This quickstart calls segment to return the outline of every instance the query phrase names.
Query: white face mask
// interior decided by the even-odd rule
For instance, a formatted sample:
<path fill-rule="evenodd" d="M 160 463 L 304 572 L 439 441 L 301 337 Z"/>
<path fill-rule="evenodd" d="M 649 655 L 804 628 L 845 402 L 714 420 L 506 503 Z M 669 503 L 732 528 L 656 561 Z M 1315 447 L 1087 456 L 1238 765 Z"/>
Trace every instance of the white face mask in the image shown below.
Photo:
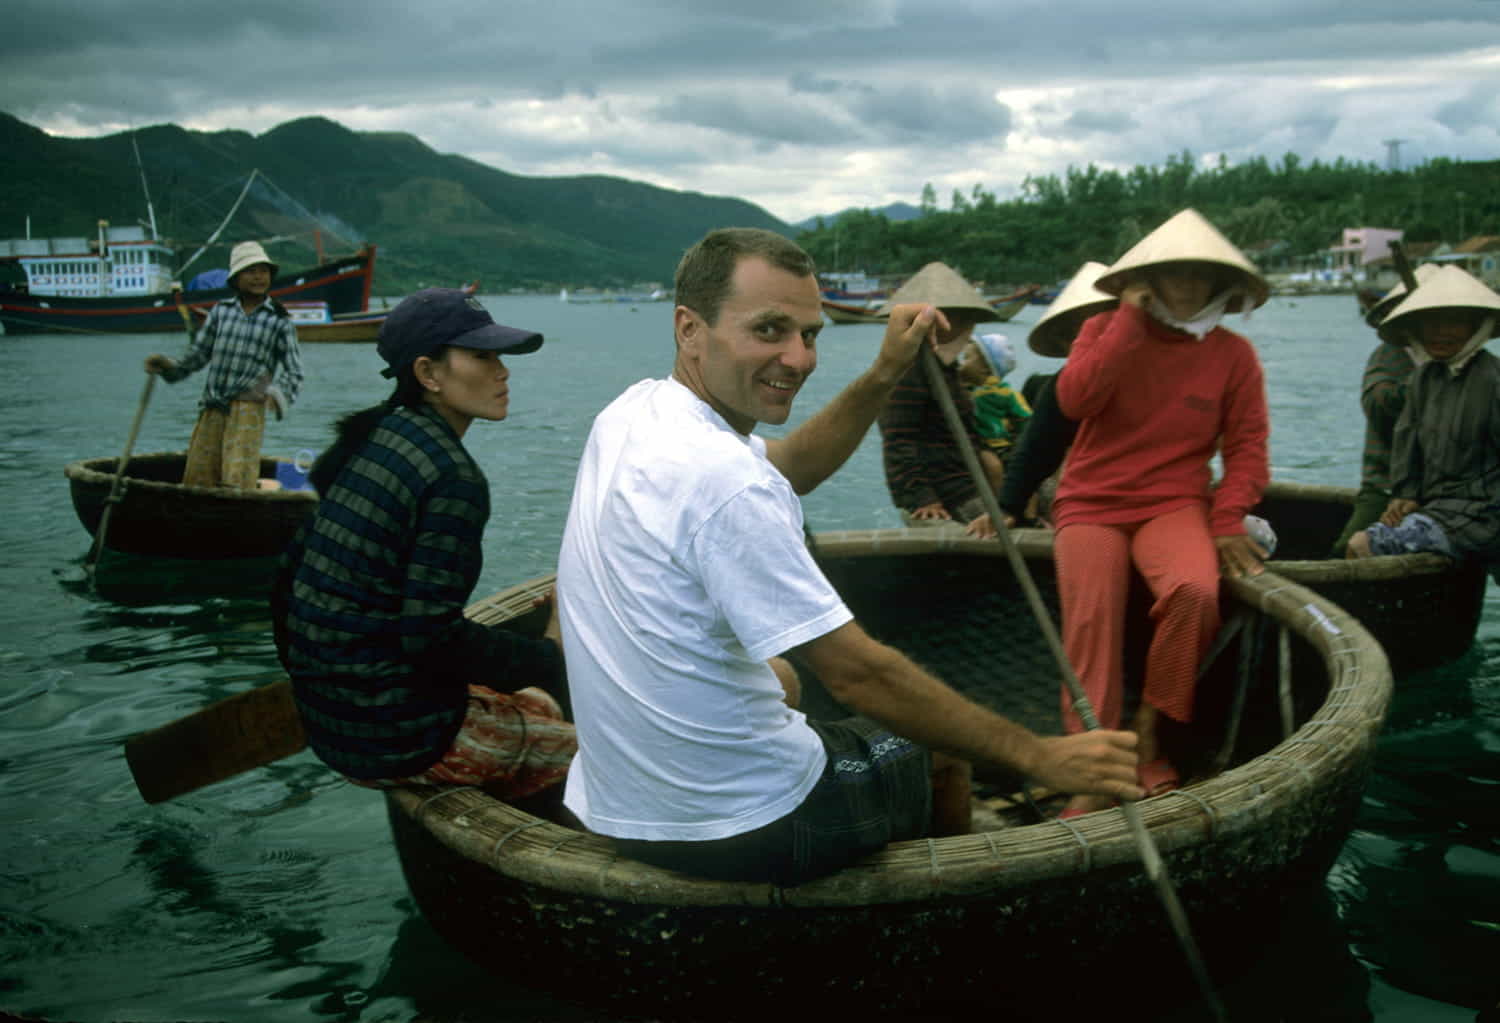
<path fill-rule="evenodd" d="M 1151 301 L 1150 306 L 1150 315 L 1167 326 L 1191 335 L 1200 341 L 1218 325 L 1231 301 L 1244 293 L 1239 287 L 1231 287 L 1210 300 L 1201 310 L 1188 319 L 1179 319 L 1166 310 L 1161 301 Z"/>

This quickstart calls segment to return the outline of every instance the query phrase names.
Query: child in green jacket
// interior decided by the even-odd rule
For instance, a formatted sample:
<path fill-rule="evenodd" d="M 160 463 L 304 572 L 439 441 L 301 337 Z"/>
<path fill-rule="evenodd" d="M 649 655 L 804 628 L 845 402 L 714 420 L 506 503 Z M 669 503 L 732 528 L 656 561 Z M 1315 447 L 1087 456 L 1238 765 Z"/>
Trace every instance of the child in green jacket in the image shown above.
<path fill-rule="evenodd" d="M 963 353 L 959 373 L 960 378 L 971 390 L 977 431 L 988 447 L 1003 460 L 1007 456 L 1033 412 L 1023 396 L 1011 388 L 1003 379 L 1015 368 L 1015 356 L 1007 339 L 1001 334 L 983 334 L 976 337 Z"/>

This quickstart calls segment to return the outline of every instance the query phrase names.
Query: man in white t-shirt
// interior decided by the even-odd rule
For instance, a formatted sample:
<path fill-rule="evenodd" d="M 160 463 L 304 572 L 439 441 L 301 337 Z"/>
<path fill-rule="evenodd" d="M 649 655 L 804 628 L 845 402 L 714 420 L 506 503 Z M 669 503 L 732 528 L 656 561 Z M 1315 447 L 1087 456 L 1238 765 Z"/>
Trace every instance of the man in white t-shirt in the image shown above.
<path fill-rule="evenodd" d="M 756 423 L 784 424 L 800 386 L 814 369 L 822 312 L 813 264 L 801 249 L 777 234 L 748 228 L 713 231 L 688 251 L 677 270 L 674 373 L 633 385 L 596 418 L 581 461 L 560 556 L 557 593 L 580 748 L 567 779 L 565 803 L 590 830 L 609 836 L 631 857 L 703 876 L 793 884 L 827 873 L 892 840 L 967 831 L 969 763 L 998 764 L 1060 790 L 1139 799 L 1133 734 L 1105 731 L 1044 739 L 963 697 L 861 629 L 807 552 L 799 498 L 844 464 L 942 315 L 930 306 L 896 306 L 874 364 L 819 413 L 780 440 L 753 435 Z M 811 722 L 795 709 L 795 684 L 782 654 L 795 651 L 834 696 L 861 716 L 841 722 Z"/>

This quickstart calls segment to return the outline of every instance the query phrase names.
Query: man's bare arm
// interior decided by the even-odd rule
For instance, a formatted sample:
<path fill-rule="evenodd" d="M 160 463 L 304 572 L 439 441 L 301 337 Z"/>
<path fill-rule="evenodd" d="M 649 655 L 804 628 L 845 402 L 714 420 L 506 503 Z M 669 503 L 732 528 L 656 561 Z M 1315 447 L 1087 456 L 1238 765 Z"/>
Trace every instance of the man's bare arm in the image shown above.
<path fill-rule="evenodd" d="M 780 470 L 800 496 L 811 491 L 838 469 L 855 451 L 936 323 L 947 324 L 940 311 L 928 305 L 904 304 L 893 308 L 880 350 L 873 364 L 827 405 L 785 437 L 767 439 L 767 457 Z"/>
<path fill-rule="evenodd" d="M 1136 736 L 1129 732 L 1097 730 L 1076 735 L 1043 737 L 969 700 L 922 669 L 899 652 L 870 638 L 857 623 L 851 622 L 799 648 L 810 666 L 838 701 L 912 741 L 978 764 L 996 765 L 1030 777 L 1058 791 L 1137 799 L 1145 795 L 1137 782 Z"/>

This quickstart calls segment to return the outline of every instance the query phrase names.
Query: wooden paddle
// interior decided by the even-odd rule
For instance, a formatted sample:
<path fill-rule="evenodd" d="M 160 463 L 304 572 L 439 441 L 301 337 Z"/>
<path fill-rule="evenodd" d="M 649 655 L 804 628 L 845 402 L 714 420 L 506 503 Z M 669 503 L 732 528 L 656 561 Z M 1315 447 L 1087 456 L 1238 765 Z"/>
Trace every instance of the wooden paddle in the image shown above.
<path fill-rule="evenodd" d="M 158 803 L 297 753 L 305 747 L 305 738 L 289 681 L 283 680 L 230 696 L 192 714 L 126 741 L 125 756 L 138 790 L 147 803 Z"/>
<path fill-rule="evenodd" d="M 112 511 L 121 500 L 126 470 L 150 399 L 156 378 L 155 374 L 148 374 L 122 454 L 118 462 L 109 493 L 106 499 L 95 534 L 94 545 L 86 565 L 86 571 L 92 576 L 105 547 L 105 543 Z"/>
<path fill-rule="evenodd" d="M 929 386 L 937 399 L 955 443 L 962 456 L 1030 608 L 1048 644 L 1073 702 L 1073 708 L 1087 730 L 1094 730 L 1101 726 L 1065 653 L 1058 631 L 1024 560 L 1011 537 L 996 496 L 965 429 L 934 350 L 924 342 L 921 353 Z M 1215 991 L 1180 900 L 1155 843 L 1145 827 L 1135 802 L 1125 801 L 1119 804 L 1141 855 L 1147 877 L 1152 882 L 1205 1001 L 1216 1020 L 1227 1021 L 1226 1011 Z"/>
<path fill-rule="evenodd" d="M 127 740 L 124 754 L 139 792 L 148 804 L 165 801 L 300 752 L 307 745 L 289 680 L 283 679 L 224 699 L 170 723 Z M 538 598 L 526 610 L 505 609 L 510 616 L 498 622 L 491 619 L 499 605 L 482 601 L 467 608 L 464 614 L 487 625 L 533 636 L 542 635 L 550 616 L 549 598 Z"/>

